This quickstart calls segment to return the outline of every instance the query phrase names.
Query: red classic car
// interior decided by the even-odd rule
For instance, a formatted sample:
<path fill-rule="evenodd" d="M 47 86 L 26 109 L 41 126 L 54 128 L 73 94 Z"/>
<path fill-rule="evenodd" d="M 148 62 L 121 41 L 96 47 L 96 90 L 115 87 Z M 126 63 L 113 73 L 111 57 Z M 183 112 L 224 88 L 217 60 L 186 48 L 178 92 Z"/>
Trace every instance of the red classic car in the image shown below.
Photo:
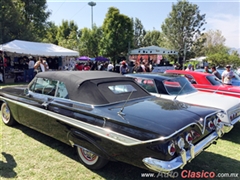
<path fill-rule="evenodd" d="M 211 74 L 207 73 L 197 72 L 193 71 L 175 70 L 166 70 L 165 73 L 172 74 L 178 74 L 184 76 L 192 83 L 194 87 L 201 91 L 213 93 L 216 93 L 225 95 L 232 96 L 240 98 L 240 87 L 238 86 L 226 85 L 222 84 L 221 80 L 220 80 L 215 76 Z"/>

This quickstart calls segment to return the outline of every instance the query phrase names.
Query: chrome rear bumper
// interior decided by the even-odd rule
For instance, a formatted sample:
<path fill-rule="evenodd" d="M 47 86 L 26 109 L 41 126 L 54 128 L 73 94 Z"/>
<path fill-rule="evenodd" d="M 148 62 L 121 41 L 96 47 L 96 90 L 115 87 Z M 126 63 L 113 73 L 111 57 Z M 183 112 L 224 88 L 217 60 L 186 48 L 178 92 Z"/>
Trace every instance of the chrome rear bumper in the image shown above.
<path fill-rule="evenodd" d="M 237 122 L 240 122 L 240 117 L 235 119 L 230 123 L 232 124 L 228 124 L 224 123 L 223 129 L 224 133 L 227 133 L 231 131 L 231 130 Z"/>
<path fill-rule="evenodd" d="M 145 166 L 151 170 L 157 172 L 169 173 L 169 172 L 179 168 L 182 168 L 196 156 L 200 153 L 206 148 L 217 140 L 221 134 L 223 130 L 223 129 L 218 130 L 220 131 L 215 131 L 204 139 L 194 146 L 195 145 L 191 145 L 190 149 L 187 151 L 184 149 L 181 150 L 180 154 L 181 155 L 170 161 L 164 161 L 149 157 L 145 158 L 142 160 Z"/>

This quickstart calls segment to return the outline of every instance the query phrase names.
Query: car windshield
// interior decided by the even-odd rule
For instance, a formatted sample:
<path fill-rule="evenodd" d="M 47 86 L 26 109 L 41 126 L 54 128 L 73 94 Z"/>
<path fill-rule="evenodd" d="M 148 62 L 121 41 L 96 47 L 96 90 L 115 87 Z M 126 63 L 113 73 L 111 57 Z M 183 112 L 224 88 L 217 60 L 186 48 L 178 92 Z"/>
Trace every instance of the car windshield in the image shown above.
<path fill-rule="evenodd" d="M 188 94 L 192 93 L 197 92 L 197 91 L 186 78 L 182 77 L 178 77 L 178 78 L 168 80 L 164 80 L 163 83 L 165 88 L 169 95 L 181 95 Z"/>

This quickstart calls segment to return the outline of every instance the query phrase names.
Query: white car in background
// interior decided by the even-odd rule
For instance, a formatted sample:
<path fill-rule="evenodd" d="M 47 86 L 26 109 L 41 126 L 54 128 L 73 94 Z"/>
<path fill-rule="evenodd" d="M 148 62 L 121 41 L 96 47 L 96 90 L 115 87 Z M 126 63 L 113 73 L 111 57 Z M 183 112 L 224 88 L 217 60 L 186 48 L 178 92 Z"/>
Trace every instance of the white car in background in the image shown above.
<path fill-rule="evenodd" d="M 135 78 L 136 81 L 144 88 L 153 95 L 166 99 L 176 100 L 182 102 L 195 105 L 206 106 L 218 109 L 222 111 L 218 115 L 219 119 L 213 123 L 220 123 L 224 123 L 224 133 L 228 133 L 239 120 L 240 122 L 240 99 L 238 98 L 223 95 L 212 93 L 201 92 L 194 88 L 190 82 L 184 77 L 175 75 L 154 73 L 139 73 L 135 74 L 126 74 L 126 76 Z M 213 126 L 213 124 L 208 124 L 209 127 Z"/>

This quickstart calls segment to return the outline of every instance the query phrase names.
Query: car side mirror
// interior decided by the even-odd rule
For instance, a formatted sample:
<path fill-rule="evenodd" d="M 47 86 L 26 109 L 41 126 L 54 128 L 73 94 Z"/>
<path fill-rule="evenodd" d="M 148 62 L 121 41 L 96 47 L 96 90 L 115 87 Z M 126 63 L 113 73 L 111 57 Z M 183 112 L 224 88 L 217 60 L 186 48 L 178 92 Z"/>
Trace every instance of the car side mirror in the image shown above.
<path fill-rule="evenodd" d="M 26 87 L 26 89 L 24 89 L 24 93 L 27 97 L 31 97 L 30 93 L 29 95 L 29 91 Z"/>
<path fill-rule="evenodd" d="M 25 90 L 24 88 L 24 94 L 26 94 L 24 95 L 29 94 L 29 90 L 26 88 Z"/>

